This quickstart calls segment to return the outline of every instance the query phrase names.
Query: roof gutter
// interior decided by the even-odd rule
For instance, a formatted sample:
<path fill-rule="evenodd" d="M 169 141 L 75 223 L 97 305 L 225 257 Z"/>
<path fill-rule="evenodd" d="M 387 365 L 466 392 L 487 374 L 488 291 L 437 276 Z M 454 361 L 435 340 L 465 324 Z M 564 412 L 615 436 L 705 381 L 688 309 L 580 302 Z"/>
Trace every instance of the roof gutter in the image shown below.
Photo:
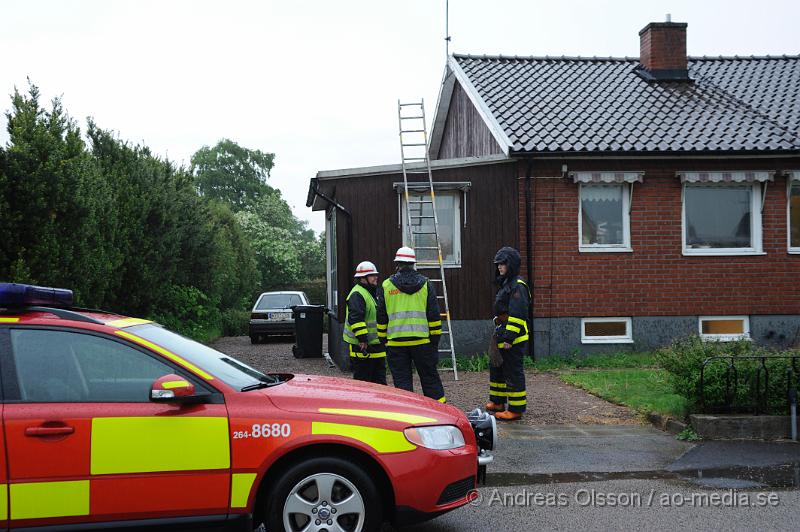
<path fill-rule="evenodd" d="M 711 158 L 716 159 L 771 158 L 794 158 L 800 156 L 800 149 L 796 150 L 777 150 L 771 151 L 761 150 L 739 151 L 732 153 L 713 151 L 689 151 L 655 152 L 622 151 L 590 153 L 592 152 L 559 151 L 539 152 L 513 151 L 509 153 L 509 157 L 519 158 L 562 159 L 566 158 L 573 159 L 676 159 L 696 158 L 701 159 Z"/>
<path fill-rule="evenodd" d="M 347 271 L 350 272 L 354 271 L 353 262 L 353 218 L 351 212 L 335 200 L 324 194 L 319 188 L 319 183 L 318 178 L 311 178 L 310 183 L 309 194 L 307 200 L 307 206 L 312 206 L 314 197 L 318 197 L 324 201 L 331 207 L 341 212 L 345 217 L 347 221 L 346 237 L 347 243 Z M 331 235 L 326 235 L 326 238 L 331 238 Z M 332 245 L 336 245 L 335 240 Z M 337 276 L 339 270 L 337 266 Z"/>

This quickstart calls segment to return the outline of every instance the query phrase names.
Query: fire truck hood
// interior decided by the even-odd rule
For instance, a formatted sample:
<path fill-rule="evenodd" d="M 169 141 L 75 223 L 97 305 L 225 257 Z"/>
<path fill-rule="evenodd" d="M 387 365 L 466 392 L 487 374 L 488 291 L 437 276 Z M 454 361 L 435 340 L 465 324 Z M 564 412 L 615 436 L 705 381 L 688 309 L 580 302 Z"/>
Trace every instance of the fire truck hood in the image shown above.
<path fill-rule="evenodd" d="M 275 406 L 283 410 L 304 413 L 323 413 L 355 416 L 365 418 L 405 420 L 407 425 L 436 424 L 446 424 L 459 425 L 461 420 L 466 421 L 465 414 L 450 405 L 442 404 L 421 395 L 381 385 L 346 379 L 308 375 L 294 375 L 291 379 L 280 385 L 264 390 Z"/>

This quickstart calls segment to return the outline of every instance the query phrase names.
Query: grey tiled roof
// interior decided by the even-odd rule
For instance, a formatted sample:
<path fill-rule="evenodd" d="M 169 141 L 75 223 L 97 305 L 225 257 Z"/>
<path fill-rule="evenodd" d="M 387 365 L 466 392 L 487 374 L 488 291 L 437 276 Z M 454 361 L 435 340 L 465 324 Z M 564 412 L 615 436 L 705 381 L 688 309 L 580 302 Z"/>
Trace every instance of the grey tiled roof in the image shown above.
<path fill-rule="evenodd" d="M 647 82 L 634 72 L 638 58 L 586 58 L 475 56 L 455 55 L 454 59 L 466 75 L 510 141 L 512 152 L 577 152 L 788 151 L 800 151 L 800 56 L 708 58 L 689 58 L 689 75 L 694 82 Z"/>

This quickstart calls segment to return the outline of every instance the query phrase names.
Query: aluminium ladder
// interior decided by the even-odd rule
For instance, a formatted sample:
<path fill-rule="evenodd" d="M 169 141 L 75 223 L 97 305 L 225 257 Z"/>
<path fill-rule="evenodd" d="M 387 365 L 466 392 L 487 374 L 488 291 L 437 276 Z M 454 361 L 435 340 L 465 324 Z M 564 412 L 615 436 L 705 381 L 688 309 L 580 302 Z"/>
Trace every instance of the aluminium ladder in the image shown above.
<path fill-rule="evenodd" d="M 406 212 L 406 230 L 403 235 L 404 244 L 413 248 L 417 256 L 417 269 L 438 270 L 439 278 L 429 277 L 430 281 L 441 286 L 437 293 L 437 299 L 440 303 L 440 313 L 442 320 L 442 338 L 439 345 L 438 353 L 449 353 L 451 357 L 454 380 L 458 381 L 458 376 L 448 297 L 439 231 L 439 225 L 432 174 L 428 152 L 428 142 L 423 98 L 420 102 L 402 103 L 398 100 L 398 110 L 399 132 Z M 427 192 L 420 195 L 420 199 L 410 199 L 408 174 L 420 174 L 427 173 L 427 182 L 413 182 Z M 435 255 L 431 260 L 420 260 L 424 256 L 429 257 Z M 434 222 L 430 228 L 430 221 Z"/>

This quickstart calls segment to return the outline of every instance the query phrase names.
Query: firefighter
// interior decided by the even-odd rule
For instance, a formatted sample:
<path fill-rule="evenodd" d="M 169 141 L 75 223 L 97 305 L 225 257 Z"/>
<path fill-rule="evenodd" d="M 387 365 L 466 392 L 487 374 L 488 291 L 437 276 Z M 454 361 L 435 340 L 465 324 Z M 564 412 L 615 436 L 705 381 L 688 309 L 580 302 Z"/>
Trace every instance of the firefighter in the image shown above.
<path fill-rule="evenodd" d="M 523 359 L 527 351 L 529 336 L 528 319 L 530 300 L 529 286 L 519 276 L 521 258 L 518 251 L 510 247 L 503 247 L 497 253 L 494 260 L 497 269 L 496 281 L 499 287 L 494 306 L 496 328 L 493 340 L 497 347 L 501 356 L 500 365 L 490 364 L 490 382 L 489 401 L 486 406 L 486 410 L 494 412 L 497 419 L 508 421 L 520 419 L 525 411 L 527 402 Z"/>
<path fill-rule="evenodd" d="M 347 297 L 347 311 L 343 336 L 345 341 L 349 346 L 349 353 L 352 365 L 354 379 L 386 385 L 386 374 L 385 363 L 386 353 L 382 342 L 378 336 L 375 294 L 378 287 L 378 272 L 373 262 L 363 261 L 357 267 L 354 275 L 355 285 Z"/>
<path fill-rule="evenodd" d="M 396 273 L 384 281 L 378 292 L 377 324 L 379 337 L 387 340 L 387 361 L 396 387 L 413 392 L 412 363 L 419 375 L 424 395 L 442 403 L 446 402 L 444 390 L 437 368 L 439 343 L 442 323 L 435 289 L 427 278 L 415 270 L 416 258 L 414 250 L 408 247 L 402 247 L 397 250 L 394 260 Z"/>

